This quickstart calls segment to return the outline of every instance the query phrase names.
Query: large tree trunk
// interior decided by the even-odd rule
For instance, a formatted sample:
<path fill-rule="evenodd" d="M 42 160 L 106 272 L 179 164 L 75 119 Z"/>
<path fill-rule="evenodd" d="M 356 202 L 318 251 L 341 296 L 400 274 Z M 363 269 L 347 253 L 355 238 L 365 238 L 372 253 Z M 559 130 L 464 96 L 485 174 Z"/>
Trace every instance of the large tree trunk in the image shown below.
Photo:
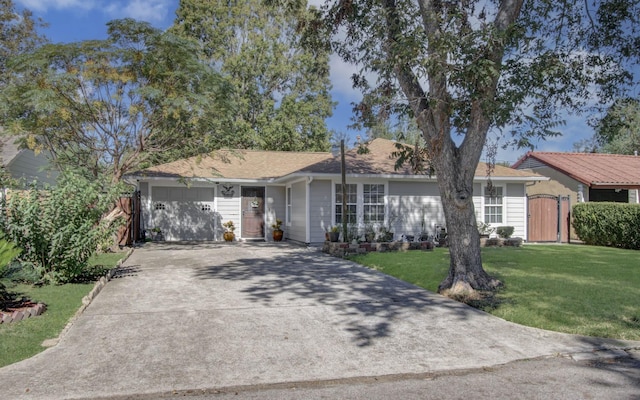
<path fill-rule="evenodd" d="M 433 162 L 438 182 L 447 228 L 450 257 L 450 266 L 447 278 L 439 285 L 438 292 L 450 295 L 456 295 L 470 293 L 476 290 L 486 291 L 493 290 L 502 283 L 487 274 L 482 267 L 480 240 L 473 200 L 473 187 L 476 167 L 481 153 L 483 140 L 465 141 L 463 148 L 456 148 L 451 141 L 443 146 L 442 151 L 435 154 Z M 475 132 L 476 136 L 485 136 L 480 132 Z"/>

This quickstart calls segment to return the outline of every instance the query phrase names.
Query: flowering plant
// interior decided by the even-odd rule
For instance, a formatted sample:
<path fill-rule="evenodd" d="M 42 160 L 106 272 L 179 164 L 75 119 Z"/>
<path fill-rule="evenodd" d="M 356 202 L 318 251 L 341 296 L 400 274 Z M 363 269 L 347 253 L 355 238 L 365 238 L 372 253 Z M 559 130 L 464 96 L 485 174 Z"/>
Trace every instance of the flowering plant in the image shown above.
<path fill-rule="evenodd" d="M 223 223 L 222 225 L 228 233 L 229 232 L 234 232 L 235 228 L 233 221 L 230 220 L 230 221 Z"/>
<path fill-rule="evenodd" d="M 281 226 L 283 222 L 281 219 L 276 219 L 274 223 L 271 226 L 273 230 L 282 230 L 281 227 Z"/>

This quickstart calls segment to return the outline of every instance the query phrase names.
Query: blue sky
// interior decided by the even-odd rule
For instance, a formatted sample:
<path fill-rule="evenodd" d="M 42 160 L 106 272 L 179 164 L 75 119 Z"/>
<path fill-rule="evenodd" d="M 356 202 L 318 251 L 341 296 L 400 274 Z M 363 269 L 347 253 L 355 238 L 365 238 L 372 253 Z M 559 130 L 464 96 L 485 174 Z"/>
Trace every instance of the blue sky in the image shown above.
<path fill-rule="evenodd" d="M 112 19 L 129 17 L 149 22 L 159 28 L 166 29 L 172 24 L 179 1 L 174 0 L 14 0 L 17 5 L 30 9 L 36 17 L 40 17 L 50 25 L 42 31 L 52 42 L 69 42 L 93 39 L 102 39 L 106 37 L 106 23 Z M 327 122 L 330 129 L 348 134 L 353 138 L 360 133 L 347 129 L 350 123 L 352 103 L 359 100 L 359 94 L 351 88 L 350 78 L 355 70 L 334 56 L 331 60 L 331 77 L 333 85 L 332 95 L 334 101 L 338 102 L 333 115 Z M 591 137 L 593 130 L 586 124 L 584 116 L 567 116 L 567 124 L 563 129 L 563 136 L 536 143 L 538 151 L 572 151 L 573 144 L 583 138 Z M 499 150 L 498 161 L 514 162 L 525 153 L 526 149 Z"/>

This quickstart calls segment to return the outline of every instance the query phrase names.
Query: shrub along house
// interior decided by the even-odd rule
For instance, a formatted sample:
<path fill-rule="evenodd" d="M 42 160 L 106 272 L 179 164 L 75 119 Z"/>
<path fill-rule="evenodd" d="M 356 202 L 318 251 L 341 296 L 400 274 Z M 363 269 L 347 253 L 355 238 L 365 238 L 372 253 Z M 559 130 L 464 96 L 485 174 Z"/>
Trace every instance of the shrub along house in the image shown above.
<path fill-rule="evenodd" d="M 347 209 L 342 208 L 341 159 L 329 153 L 310 152 L 234 151 L 217 151 L 211 156 L 193 157 L 145 169 L 127 176 L 128 181 L 136 185 L 141 194 L 143 229 L 160 228 L 166 240 L 221 240 L 223 232 L 222 223 L 231 220 L 237 228 L 235 237 L 245 240 L 271 240 L 271 224 L 278 218 L 282 220 L 286 239 L 304 243 L 319 243 L 325 241 L 325 232 L 345 218 L 362 232 L 366 224 L 375 227 L 385 226 L 398 239 L 404 234 L 433 233 L 437 226 L 444 226 L 445 222 L 435 176 L 413 174 L 408 167 L 395 170 L 395 159 L 390 156 L 396 149 L 394 142 L 376 138 L 368 146 L 368 153 L 359 155 L 355 148 L 346 153 Z M 474 189 L 474 203 L 478 219 L 495 227 L 509 225 L 515 228 L 514 235 L 526 239 L 527 225 L 525 184 L 549 178 L 497 165 L 490 178 L 493 190 L 489 191 L 486 165 L 481 163 L 477 168 Z"/>

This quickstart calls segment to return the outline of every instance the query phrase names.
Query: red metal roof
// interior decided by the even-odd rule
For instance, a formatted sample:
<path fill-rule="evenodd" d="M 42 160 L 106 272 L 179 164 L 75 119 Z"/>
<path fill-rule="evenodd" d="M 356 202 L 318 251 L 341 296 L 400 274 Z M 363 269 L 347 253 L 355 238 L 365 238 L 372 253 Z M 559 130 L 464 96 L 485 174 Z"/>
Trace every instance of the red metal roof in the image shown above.
<path fill-rule="evenodd" d="M 550 152 L 529 152 L 514 164 L 513 168 L 530 168 L 535 169 L 532 159 L 553 168 L 570 177 L 591 187 L 597 186 L 601 188 L 606 187 L 612 188 L 621 187 L 631 188 L 640 186 L 640 156 L 596 153 L 572 153 Z"/>

